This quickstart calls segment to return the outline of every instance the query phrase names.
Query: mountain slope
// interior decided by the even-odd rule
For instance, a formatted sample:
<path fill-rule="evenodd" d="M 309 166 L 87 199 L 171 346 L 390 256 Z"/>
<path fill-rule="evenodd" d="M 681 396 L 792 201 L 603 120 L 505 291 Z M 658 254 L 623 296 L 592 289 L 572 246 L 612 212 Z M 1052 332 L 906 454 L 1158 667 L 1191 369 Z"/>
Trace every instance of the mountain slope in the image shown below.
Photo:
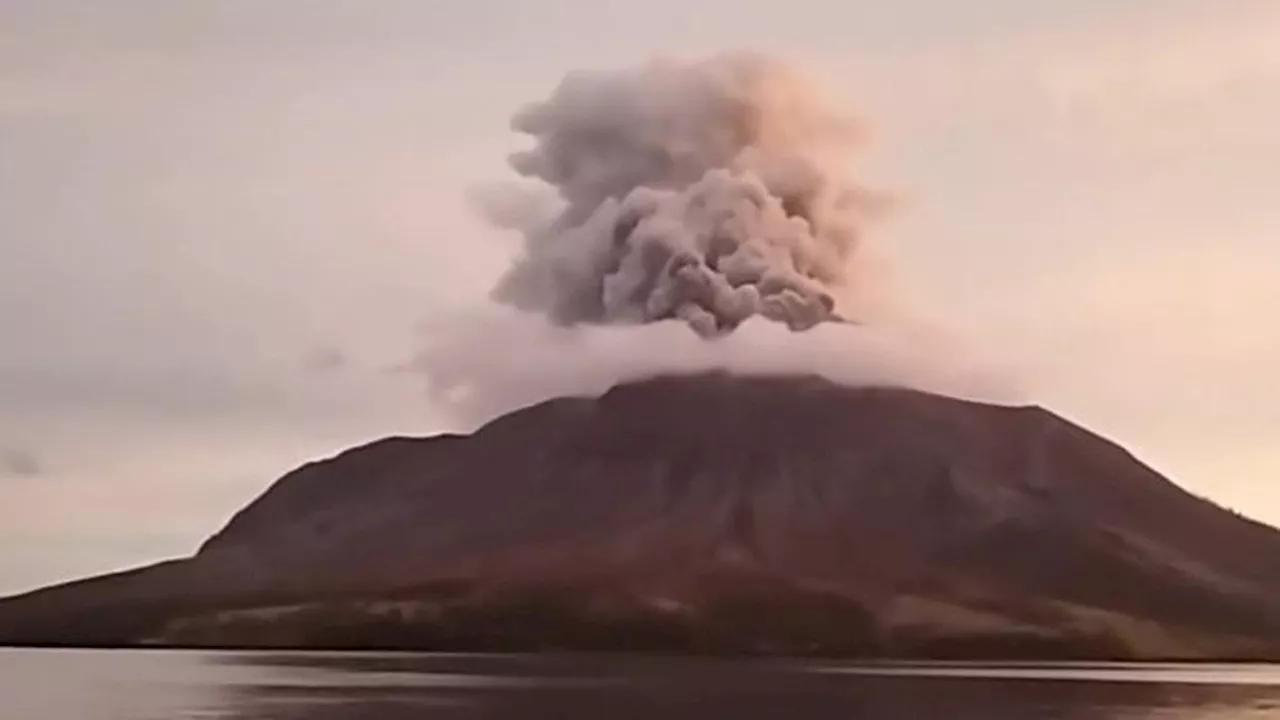
<path fill-rule="evenodd" d="M 1195 498 L 1142 465 L 1120 448 L 1041 409 L 990 406 L 904 390 L 842 387 L 815 378 L 753 378 L 709 375 L 657 379 L 616 387 L 600 398 L 555 400 L 499 418 L 470 436 L 384 440 L 290 472 L 207 541 L 195 557 L 140 572 L 56 588 L 0 603 L 0 638 L 12 641 L 494 648 L 569 647 L 950 656 L 1168 657 L 1280 657 L 1280 534 Z"/>

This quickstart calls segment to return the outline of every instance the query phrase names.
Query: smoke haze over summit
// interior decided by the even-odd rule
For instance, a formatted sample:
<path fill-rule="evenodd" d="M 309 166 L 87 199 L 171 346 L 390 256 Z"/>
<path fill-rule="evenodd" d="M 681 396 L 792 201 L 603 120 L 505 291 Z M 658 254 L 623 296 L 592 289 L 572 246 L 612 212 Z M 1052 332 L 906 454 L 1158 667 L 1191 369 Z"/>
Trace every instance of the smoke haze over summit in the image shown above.
<path fill-rule="evenodd" d="M 471 428 L 508 411 L 555 397 L 596 395 L 619 383 L 655 376 L 724 371 L 748 375 L 817 375 L 847 385 L 905 386 L 946 395 L 995 403 L 1017 403 L 1024 399 L 1016 386 L 991 358 L 967 349 L 945 334 L 905 323 L 860 327 L 828 322 L 801 333 L 759 317 L 747 319 L 736 331 L 710 341 L 703 338 L 675 319 L 636 326 L 560 327 L 500 308 L 441 319 L 428 328 L 428 339 L 415 365 L 427 375 L 435 402 L 451 411 L 455 421 Z"/>

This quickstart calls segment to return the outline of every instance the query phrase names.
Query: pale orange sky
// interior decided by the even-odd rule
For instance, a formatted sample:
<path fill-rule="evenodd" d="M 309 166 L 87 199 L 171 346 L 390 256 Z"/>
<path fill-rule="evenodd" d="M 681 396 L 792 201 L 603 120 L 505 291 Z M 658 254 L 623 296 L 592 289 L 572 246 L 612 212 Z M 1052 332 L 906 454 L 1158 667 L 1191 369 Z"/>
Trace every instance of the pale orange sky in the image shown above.
<path fill-rule="evenodd" d="M 189 552 L 233 512 L 293 465 L 387 433 L 432 433 L 448 424 L 410 377 L 383 372 L 413 351 L 415 325 L 433 309 L 478 302 L 513 246 L 470 215 L 463 193 L 474 181 L 504 177 L 510 111 L 547 93 L 565 70 L 635 64 L 658 52 L 755 48 L 796 60 L 836 86 L 874 130 L 865 179 L 905 197 L 877 243 L 891 258 L 904 295 L 929 315 L 1016 366 L 1036 401 L 1113 438 L 1190 490 L 1272 523 L 1280 523 L 1280 320 L 1280 131 L 1280 5 L 1266 0 L 1210 3 L 1175 0 L 1034 0 L 740 3 L 465 0 L 433 2 L 322 0 L 109 3 L 0 0 L 0 593 Z"/>

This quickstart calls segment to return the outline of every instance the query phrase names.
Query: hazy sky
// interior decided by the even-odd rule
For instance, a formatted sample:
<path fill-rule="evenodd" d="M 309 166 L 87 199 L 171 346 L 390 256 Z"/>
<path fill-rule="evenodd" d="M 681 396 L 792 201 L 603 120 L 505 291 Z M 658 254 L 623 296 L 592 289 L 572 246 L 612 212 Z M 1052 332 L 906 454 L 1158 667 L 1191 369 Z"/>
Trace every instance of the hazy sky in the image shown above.
<path fill-rule="evenodd" d="M 751 48 L 775 52 L 815 71 L 852 101 L 875 133 L 864 167 L 866 179 L 903 195 L 903 206 L 877 239 L 916 306 L 1016 366 L 1038 402 L 1114 438 L 1191 490 L 1275 524 L 1280 521 L 1280 7 L 1274 0 L 1046 0 L 750 1 L 472 0 L 252 0 L 67 2 L 0 0 L 0 593 L 186 553 L 280 474 L 296 464 L 387 433 L 426 434 L 446 426 L 410 376 L 387 372 L 413 352 L 417 324 L 434 309 L 477 302 L 513 246 L 473 218 L 463 197 L 469 183 L 504 176 L 503 156 L 520 141 L 507 131 L 507 115 L 524 101 L 544 96 L 567 69 L 633 65 L 656 53 Z"/>

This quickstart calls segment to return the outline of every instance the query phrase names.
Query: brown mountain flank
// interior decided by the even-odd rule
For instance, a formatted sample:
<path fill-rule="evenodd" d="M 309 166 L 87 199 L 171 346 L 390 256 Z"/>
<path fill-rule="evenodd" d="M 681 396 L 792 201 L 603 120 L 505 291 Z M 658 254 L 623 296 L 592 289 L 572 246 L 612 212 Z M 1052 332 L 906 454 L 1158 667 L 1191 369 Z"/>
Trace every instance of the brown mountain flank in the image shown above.
<path fill-rule="evenodd" d="M 506 650 L 563 649 L 808 654 L 891 657 L 1184 658 L 1280 658 L 1280 533 L 1190 495 L 1113 444 L 1040 408 L 986 405 L 901 389 L 844 387 L 816 378 L 701 375 L 660 378 L 618 386 L 600 397 L 555 399 L 499 418 L 470 435 L 387 439 L 299 468 L 280 479 L 204 544 L 195 556 L 125 573 L 72 583 L 0 601 L 0 643 Z"/>

